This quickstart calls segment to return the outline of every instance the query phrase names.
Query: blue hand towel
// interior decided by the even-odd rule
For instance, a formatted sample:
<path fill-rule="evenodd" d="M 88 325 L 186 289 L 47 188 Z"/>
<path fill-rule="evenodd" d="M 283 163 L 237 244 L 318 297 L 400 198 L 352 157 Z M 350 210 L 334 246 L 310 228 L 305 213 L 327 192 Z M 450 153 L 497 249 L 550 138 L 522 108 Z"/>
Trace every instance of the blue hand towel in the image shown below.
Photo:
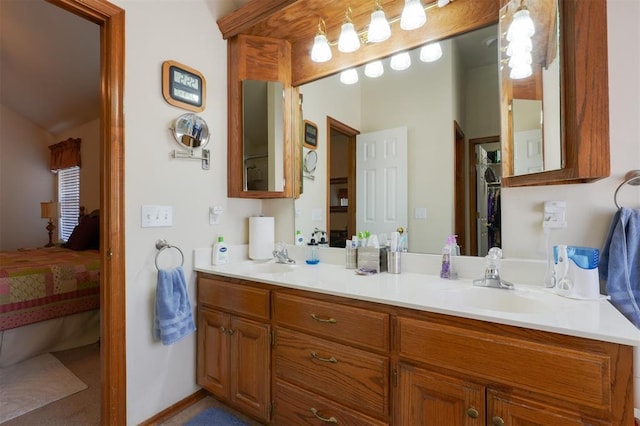
<path fill-rule="evenodd" d="M 609 230 L 601 256 L 600 272 L 601 276 L 606 282 L 606 291 L 615 307 L 640 330 L 640 210 L 621 208 L 615 214 Z"/>
<path fill-rule="evenodd" d="M 182 267 L 177 267 L 172 269 L 158 271 L 158 275 L 156 295 L 155 314 L 153 333 L 154 338 L 161 340 L 164 345 L 169 345 L 190 334 L 195 331 L 195 326 L 192 311 Z"/>

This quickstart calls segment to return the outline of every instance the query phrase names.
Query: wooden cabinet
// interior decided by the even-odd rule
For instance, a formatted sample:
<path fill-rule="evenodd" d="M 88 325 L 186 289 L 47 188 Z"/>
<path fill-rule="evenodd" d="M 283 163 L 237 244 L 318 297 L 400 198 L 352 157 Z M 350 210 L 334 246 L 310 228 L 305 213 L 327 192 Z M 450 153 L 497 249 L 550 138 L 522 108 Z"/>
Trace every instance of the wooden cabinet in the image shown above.
<path fill-rule="evenodd" d="M 275 349 L 275 382 L 277 387 L 275 410 L 275 419 L 300 419 L 309 424 L 321 424 L 322 419 L 335 419 L 338 424 L 356 424 L 366 418 L 372 418 L 383 424 L 389 421 L 389 359 L 387 354 L 389 342 L 389 315 L 385 313 L 276 292 L 274 299 L 274 317 L 276 330 Z M 292 400 L 292 395 L 307 394 L 307 398 Z M 315 400 L 323 401 L 323 405 L 317 405 Z"/>
<path fill-rule="evenodd" d="M 269 290 L 238 285 L 208 278 L 200 277 L 198 281 L 198 324 L 197 383 L 219 398 L 235 408 L 264 421 L 269 421 L 271 400 L 270 387 L 270 357 L 271 327 L 269 323 Z"/>
<path fill-rule="evenodd" d="M 431 319 L 398 317 L 398 353 L 400 360 L 396 369 L 399 384 L 395 398 L 397 424 L 412 424 L 422 416 L 428 417 L 445 415 L 457 420 L 459 425 L 569 425 L 632 424 L 631 396 L 626 391 L 632 380 L 632 348 L 609 343 L 450 317 L 430 315 Z M 477 410 L 479 417 L 471 416 Z M 422 422 L 427 425 L 439 423 Z"/>
<path fill-rule="evenodd" d="M 624 345 L 338 297 L 233 279 L 200 274 L 198 282 L 198 383 L 217 397 L 239 410 L 269 424 L 280 425 L 322 425 L 336 422 L 342 425 L 401 425 L 502 426 L 633 425 L 633 348 Z"/>

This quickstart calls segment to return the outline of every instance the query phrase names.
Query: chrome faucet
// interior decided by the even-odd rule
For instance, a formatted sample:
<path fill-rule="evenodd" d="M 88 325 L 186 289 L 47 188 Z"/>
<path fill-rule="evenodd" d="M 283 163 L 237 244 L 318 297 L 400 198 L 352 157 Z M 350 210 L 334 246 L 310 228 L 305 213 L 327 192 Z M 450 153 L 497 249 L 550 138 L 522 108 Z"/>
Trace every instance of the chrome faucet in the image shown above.
<path fill-rule="evenodd" d="M 277 244 L 276 249 L 272 253 L 275 259 L 276 259 L 276 263 L 289 264 L 294 264 L 295 260 L 291 259 L 288 254 L 287 248 L 286 247 L 286 243 L 282 242 Z"/>
<path fill-rule="evenodd" d="M 473 285 L 480 286 L 494 288 L 514 290 L 514 284 L 500 278 L 500 263 L 502 256 L 502 250 L 497 247 L 492 247 L 489 251 L 486 257 L 487 261 L 484 277 L 473 281 Z"/>

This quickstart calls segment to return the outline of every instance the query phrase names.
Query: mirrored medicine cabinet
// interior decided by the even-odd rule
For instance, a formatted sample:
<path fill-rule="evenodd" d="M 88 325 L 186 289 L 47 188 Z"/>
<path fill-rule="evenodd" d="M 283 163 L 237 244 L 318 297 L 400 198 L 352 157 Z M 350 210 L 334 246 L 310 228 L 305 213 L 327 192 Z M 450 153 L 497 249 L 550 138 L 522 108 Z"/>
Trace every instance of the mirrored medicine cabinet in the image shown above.
<path fill-rule="evenodd" d="M 508 18 L 508 10 L 522 1 L 488 0 L 457 0 L 442 8 L 430 8 L 428 24 L 416 31 L 394 31 L 387 42 L 364 46 L 357 52 L 346 54 L 333 49 L 333 60 L 323 63 L 311 62 L 309 54 L 317 28 L 318 16 L 325 17 L 328 40 L 337 40 L 344 12 L 341 2 L 320 2 L 316 0 L 277 0 L 268 3 L 254 0 L 218 21 L 219 27 L 229 46 L 229 93 L 229 196 L 256 198 L 297 197 L 301 166 L 300 131 L 297 86 L 379 58 L 387 57 L 393 53 L 497 23 Z M 558 89 L 556 135 L 547 139 L 558 141 L 555 148 L 542 147 L 550 165 L 539 170 L 528 169 L 522 174 L 514 161 L 513 128 L 519 122 L 512 120 L 513 109 L 520 110 L 526 104 L 502 97 L 502 186 L 523 186 L 589 182 L 609 175 L 609 148 L 606 15 L 606 0 L 557 0 L 559 27 L 557 85 Z M 242 96 L 242 80 L 281 81 L 284 89 L 283 118 L 283 165 L 284 185 L 282 190 L 250 190 L 245 178 Z M 364 29 L 370 18 L 370 2 L 363 0 L 350 1 L 354 26 Z M 399 16 L 404 2 L 393 1 L 384 7 L 388 16 Z M 509 82 L 502 78 L 503 94 Z M 544 121 L 550 125 L 553 119 Z M 525 5 L 534 0 L 525 0 Z"/>

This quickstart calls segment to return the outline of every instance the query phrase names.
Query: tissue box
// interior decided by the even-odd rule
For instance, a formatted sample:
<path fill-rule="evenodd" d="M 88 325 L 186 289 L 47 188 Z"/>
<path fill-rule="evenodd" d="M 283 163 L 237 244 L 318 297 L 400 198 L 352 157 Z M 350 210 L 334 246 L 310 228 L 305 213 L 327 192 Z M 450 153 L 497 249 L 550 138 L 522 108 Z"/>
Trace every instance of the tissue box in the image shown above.
<path fill-rule="evenodd" d="M 387 261 L 387 256 L 388 248 L 386 247 L 381 248 L 359 247 L 357 254 L 357 265 L 359 269 L 365 269 L 374 270 L 377 272 L 385 272 L 388 270 Z"/>

